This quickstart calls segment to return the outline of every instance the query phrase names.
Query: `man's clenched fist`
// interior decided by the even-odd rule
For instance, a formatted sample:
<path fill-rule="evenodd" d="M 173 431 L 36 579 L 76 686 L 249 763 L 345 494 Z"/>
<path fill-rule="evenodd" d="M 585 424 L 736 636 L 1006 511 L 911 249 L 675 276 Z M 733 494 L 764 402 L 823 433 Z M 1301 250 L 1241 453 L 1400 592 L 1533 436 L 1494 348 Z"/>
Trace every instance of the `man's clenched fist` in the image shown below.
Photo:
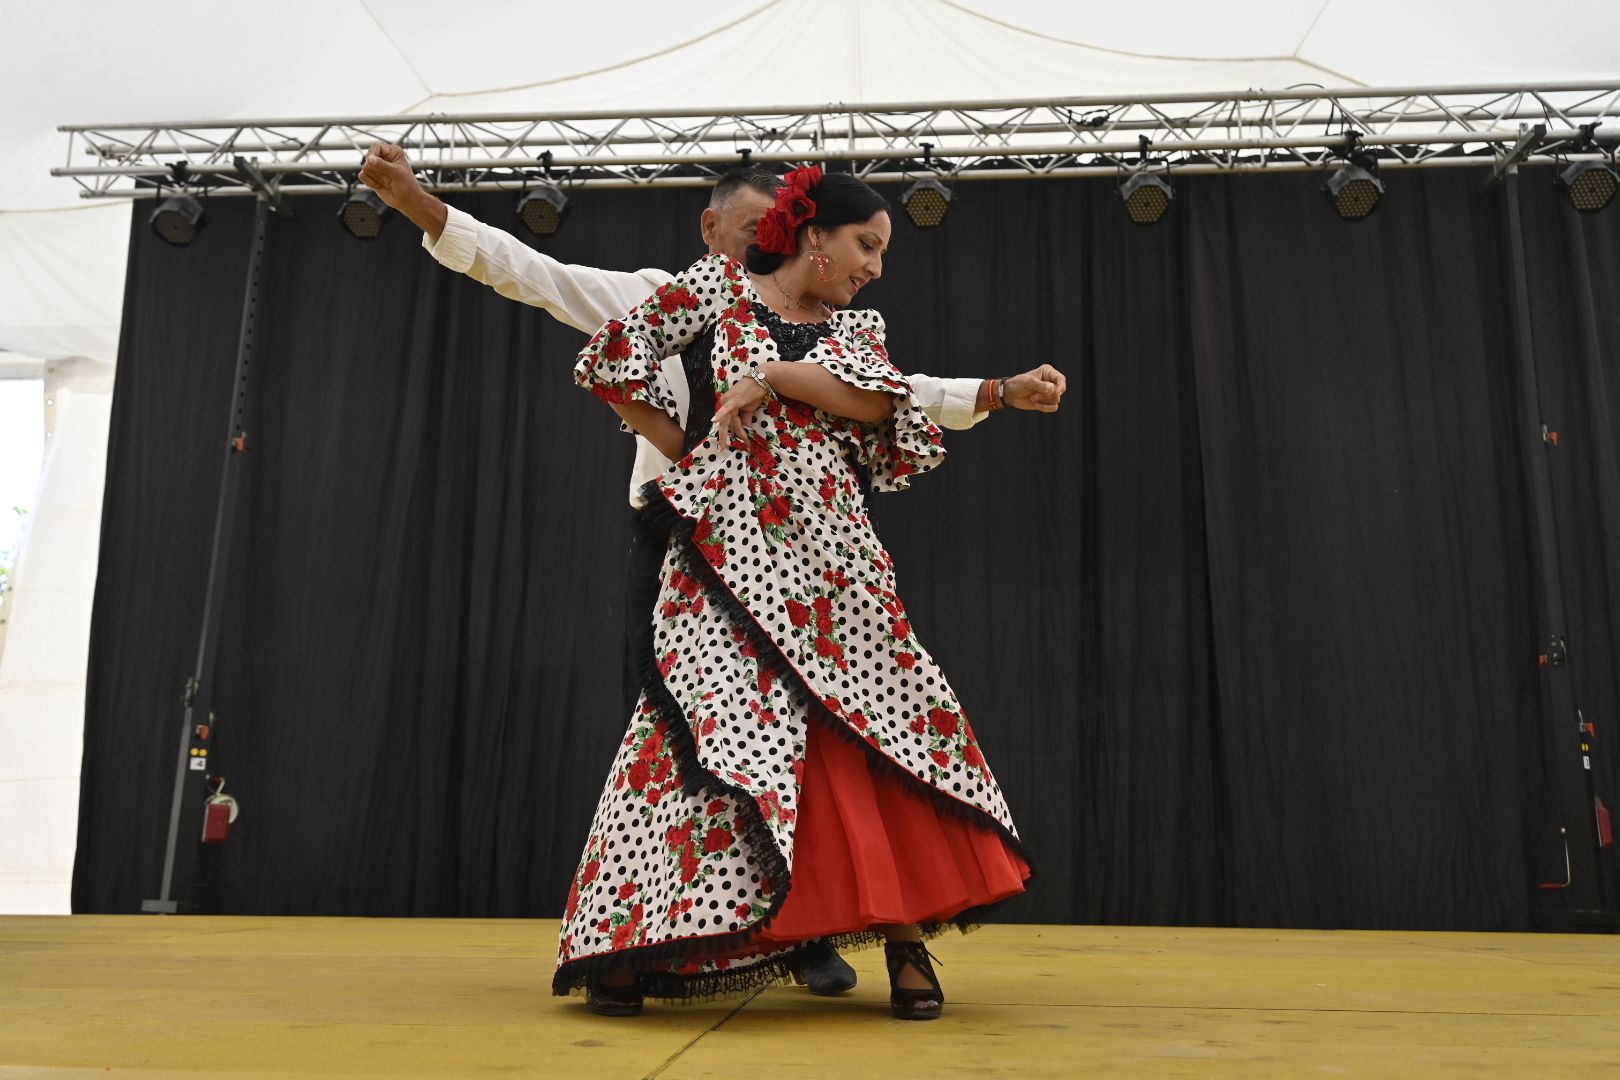
<path fill-rule="evenodd" d="M 408 200 L 425 192 L 416 178 L 403 149 L 397 145 L 378 142 L 369 148 L 359 179 L 378 194 L 388 206 L 403 211 Z"/>
<path fill-rule="evenodd" d="M 1056 368 L 1047 363 L 1036 368 L 1007 379 L 1005 386 L 1005 402 L 1007 406 L 1018 409 L 1048 412 L 1056 412 L 1066 389 L 1066 377 Z"/>
<path fill-rule="evenodd" d="M 377 143 L 370 147 L 359 175 L 360 181 L 377 193 L 384 203 L 400 212 L 429 234 L 436 243 L 447 220 L 447 210 L 442 201 L 425 190 L 415 175 L 402 147 L 387 143 Z"/>

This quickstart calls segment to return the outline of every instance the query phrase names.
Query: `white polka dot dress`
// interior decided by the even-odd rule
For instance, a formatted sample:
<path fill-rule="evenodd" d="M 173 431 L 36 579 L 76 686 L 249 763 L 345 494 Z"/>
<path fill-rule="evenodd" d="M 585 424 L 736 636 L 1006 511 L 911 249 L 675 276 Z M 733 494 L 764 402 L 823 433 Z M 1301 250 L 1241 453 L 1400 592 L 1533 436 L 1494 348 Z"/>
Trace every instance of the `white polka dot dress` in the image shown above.
<path fill-rule="evenodd" d="M 861 474 L 877 489 L 897 490 L 944 459 L 940 437 L 885 354 L 882 317 L 871 311 L 838 312 L 827 334 L 803 356 L 854 386 L 896 394 L 894 415 L 880 424 L 859 424 L 789 400 L 771 398 L 754 413 L 746 443 L 712 434 L 649 487 L 646 514 L 670 536 L 658 600 L 643 638 L 642 694 L 609 773 L 566 904 L 554 991 L 567 994 L 603 969 L 632 967 L 648 995 L 689 999 L 742 989 L 781 977 L 795 948 L 754 941 L 780 908 L 797 874 L 815 870 L 794 865 L 794 836 L 809 724 L 820 724 L 861 745 L 881 782 L 911 786 L 945 813 L 965 817 L 1022 850 L 1005 803 L 952 688 L 916 637 L 895 587 L 894 564 L 871 528 Z M 713 390 L 717 398 L 754 365 L 778 359 L 777 346 L 753 307 L 758 299 L 741 265 L 721 255 L 702 259 L 625 318 L 605 325 L 580 355 L 574 380 L 606 402 L 646 401 L 674 415 L 674 404 L 660 388 L 658 369 L 712 325 Z"/>

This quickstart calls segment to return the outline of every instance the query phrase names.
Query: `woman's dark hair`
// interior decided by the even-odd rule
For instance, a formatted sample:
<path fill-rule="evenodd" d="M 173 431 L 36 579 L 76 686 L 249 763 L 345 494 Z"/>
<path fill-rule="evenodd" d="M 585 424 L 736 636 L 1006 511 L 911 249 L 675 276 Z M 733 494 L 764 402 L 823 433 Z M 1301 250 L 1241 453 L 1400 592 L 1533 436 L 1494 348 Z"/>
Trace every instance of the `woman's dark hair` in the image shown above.
<path fill-rule="evenodd" d="M 890 209 L 888 201 L 874 189 L 850 173 L 825 173 L 817 186 L 807 193 L 817 206 L 816 214 L 801 224 L 795 238 L 808 226 L 815 225 L 829 230 L 843 225 L 868 221 L 877 211 Z M 762 274 L 772 273 L 786 261 L 787 256 L 778 253 L 761 251 L 756 244 L 750 244 L 746 250 L 746 265 L 751 272 Z"/>

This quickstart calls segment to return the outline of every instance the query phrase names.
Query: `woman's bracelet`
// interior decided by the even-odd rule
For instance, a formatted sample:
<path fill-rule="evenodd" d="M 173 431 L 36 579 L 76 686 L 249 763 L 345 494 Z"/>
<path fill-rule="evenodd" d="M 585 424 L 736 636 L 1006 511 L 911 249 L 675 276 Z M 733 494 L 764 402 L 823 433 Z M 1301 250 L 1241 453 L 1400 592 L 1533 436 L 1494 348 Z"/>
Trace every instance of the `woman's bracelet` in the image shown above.
<path fill-rule="evenodd" d="M 755 365 L 745 375 L 756 382 L 769 396 L 774 398 L 778 395 L 759 366 Z"/>

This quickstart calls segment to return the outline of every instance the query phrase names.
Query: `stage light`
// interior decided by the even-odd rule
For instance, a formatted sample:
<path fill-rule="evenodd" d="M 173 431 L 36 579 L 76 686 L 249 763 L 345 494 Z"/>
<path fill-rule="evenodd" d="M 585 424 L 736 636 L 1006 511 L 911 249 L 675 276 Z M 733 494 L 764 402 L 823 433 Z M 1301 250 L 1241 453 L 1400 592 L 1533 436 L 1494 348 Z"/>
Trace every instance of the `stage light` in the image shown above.
<path fill-rule="evenodd" d="M 357 239 L 367 240 L 376 239 L 390 210 L 377 193 L 369 189 L 349 193 L 340 207 L 338 215 L 342 227 Z"/>
<path fill-rule="evenodd" d="M 540 237 L 550 237 L 556 234 L 571 208 L 570 202 L 560 189 L 553 184 L 543 183 L 523 195 L 517 204 L 516 213 L 527 229 L 533 234 Z"/>
<path fill-rule="evenodd" d="M 1350 163 L 1337 168 L 1322 187 L 1323 193 L 1341 219 L 1349 221 L 1357 221 L 1367 218 L 1379 205 L 1384 189 L 1380 180 L 1367 168 L 1360 164 Z"/>
<path fill-rule="evenodd" d="M 1360 221 L 1371 215 L 1380 203 L 1385 188 L 1378 176 L 1378 162 L 1375 154 L 1361 148 L 1363 133 L 1348 127 L 1342 134 L 1343 148 L 1330 151 L 1327 158 L 1341 160 L 1320 189 L 1342 221 Z"/>
<path fill-rule="evenodd" d="M 163 198 L 149 219 L 150 228 L 162 241 L 174 246 L 187 246 L 193 242 L 207 223 L 208 217 L 201 203 L 191 196 L 177 195 Z"/>
<path fill-rule="evenodd" d="M 1139 170 L 1132 174 L 1119 188 L 1118 196 L 1124 204 L 1129 219 L 1137 225 L 1151 225 L 1157 223 L 1167 211 L 1174 194 L 1172 189 L 1166 181 L 1145 170 Z"/>
<path fill-rule="evenodd" d="M 1571 164 L 1559 175 L 1558 184 L 1564 188 L 1572 206 L 1581 212 L 1595 212 L 1604 209 L 1613 199 L 1620 184 L 1614 167 L 1606 163 L 1589 161 Z"/>
<path fill-rule="evenodd" d="M 916 182 L 903 193 L 900 200 L 903 208 L 914 226 L 925 229 L 935 228 L 941 225 L 948 214 L 953 194 L 935 178 L 924 178 Z"/>
<path fill-rule="evenodd" d="M 1174 196 L 1173 190 L 1167 180 L 1154 174 L 1155 166 L 1163 168 L 1166 178 L 1169 174 L 1169 164 L 1162 156 L 1156 161 L 1152 152 L 1153 145 L 1147 136 L 1138 136 L 1139 158 L 1133 167 L 1122 160 L 1116 159 L 1123 180 L 1116 194 L 1124 205 L 1129 219 L 1136 225 L 1152 225 L 1157 223 L 1167 211 Z"/>

